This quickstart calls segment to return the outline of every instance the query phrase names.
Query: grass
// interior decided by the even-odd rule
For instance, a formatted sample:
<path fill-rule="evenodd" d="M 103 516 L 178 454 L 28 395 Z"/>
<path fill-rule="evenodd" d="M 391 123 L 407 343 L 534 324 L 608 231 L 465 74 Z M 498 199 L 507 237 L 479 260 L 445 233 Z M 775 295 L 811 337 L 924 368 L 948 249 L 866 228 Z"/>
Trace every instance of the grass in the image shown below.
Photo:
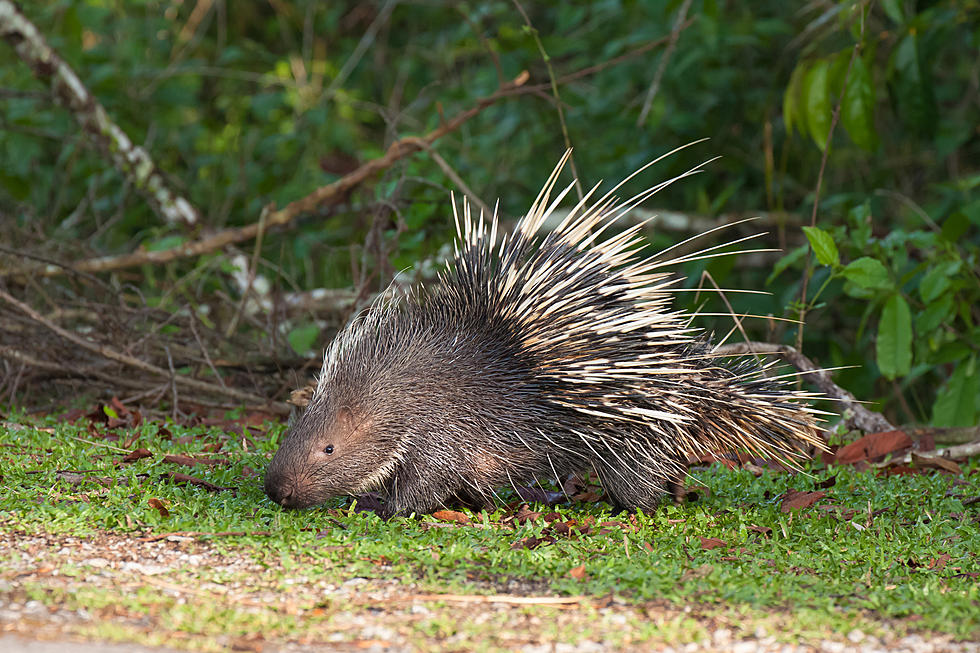
<path fill-rule="evenodd" d="M 567 641 L 602 636 L 608 641 L 686 642 L 704 637 L 704 619 L 731 621 L 747 634 L 759 626 L 789 640 L 880 628 L 946 633 L 960 639 L 980 637 L 980 527 L 979 504 L 968 501 L 980 494 L 980 464 L 971 460 L 960 477 L 937 472 L 887 477 L 845 466 L 810 468 L 797 475 L 765 472 L 760 476 L 716 465 L 692 474 L 706 488 L 694 503 L 667 505 L 653 514 L 611 514 L 605 503 L 531 508 L 538 514 L 523 522 L 514 519 L 514 509 L 470 514 L 467 526 L 426 517 L 381 520 L 373 514 L 353 511 L 348 500 L 305 511 L 284 511 L 263 496 L 260 474 L 282 431 L 277 425 L 261 436 L 240 437 L 218 430 L 145 424 L 110 441 L 98 429 L 12 415 L 0 429 L 0 532 L 81 536 L 118 535 L 128 536 L 185 531 L 244 535 L 203 537 L 219 556 L 250 560 L 250 570 L 185 570 L 164 576 L 173 584 L 243 585 L 274 597 L 294 596 L 303 619 L 273 611 L 231 612 L 206 600 L 186 603 L 151 592 L 131 594 L 125 603 L 113 590 L 76 583 L 55 589 L 38 580 L 22 584 L 48 604 L 100 609 L 110 604 L 133 612 L 163 614 L 171 631 L 201 635 L 206 650 L 221 636 L 243 636 L 258 629 L 268 638 L 301 638 L 337 622 L 349 605 L 297 591 L 297 587 L 339 585 L 355 577 L 402 584 L 415 592 L 581 596 L 630 608 L 623 624 L 611 623 L 602 610 L 579 608 L 580 623 L 553 635 Z M 498 613 L 461 631 L 452 601 L 427 603 L 433 613 L 403 626 L 400 637 L 445 640 L 466 649 L 506 631 Z M 789 489 L 810 490 L 833 475 L 837 480 L 817 506 L 788 513 L 780 511 L 780 496 Z M 190 468 L 162 461 L 163 453 L 220 458 L 215 466 Z M 182 472 L 227 489 L 212 491 L 163 479 L 169 472 Z M 124 640 L 133 633 L 122 624 L 102 624 L 91 633 Z M 554 608 L 528 606 L 518 611 L 530 621 L 556 613 Z M 154 456 L 121 464 L 125 451 L 146 447 Z M 65 563 L 62 575 L 81 580 L 92 570 Z M 656 620 L 637 617 L 652 605 L 664 610 Z M 6 556 L 0 559 L 0 575 L 17 561 Z M 694 605 L 697 619 L 683 612 Z"/>

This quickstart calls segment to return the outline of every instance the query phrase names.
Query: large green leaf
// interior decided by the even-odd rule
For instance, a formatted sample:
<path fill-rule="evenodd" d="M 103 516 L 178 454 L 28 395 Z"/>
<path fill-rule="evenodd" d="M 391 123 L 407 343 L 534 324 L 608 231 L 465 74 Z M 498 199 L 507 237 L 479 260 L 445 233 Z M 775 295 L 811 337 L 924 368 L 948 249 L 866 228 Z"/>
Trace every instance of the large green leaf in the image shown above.
<path fill-rule="evenodd" d="M 843 124 L 851 138 L 856 144 L 865 149 L 871 151 L 877 147 L 878 139 L 874 124 L 875 92 L 870 70 L 864 60 L 856 56 L 847 79 L 846 88 L 843 100 L 841 119 Z"/>
<path fill-rule="evenodd" d="M 888 288 L 893 285 L 887 269 L 879 260 L 869 257 L 862 257 L 848 264 L 843 271 L 845 278 L 859 286 L 866 289 L 877 289 Z"/>
<path fill-rule="evenodd" d="M 825 60 L 821 60 L 814 63 L 804 78 L 803 85 L 805 101 L 806 122 L 811 137 L 821 150 L 825 150 L 832 117 L 832 110 L 828 80 L 829 63 Z"/>
<path fill-rule="evenodd" d="M 937 120 L 937 109 L 932 84 L 932 71 L 922 64 L 918 33 L 911 29 L 900 41 L 892 56 L 890 82 L 894 103 L 905 124 L 920 134 L 928 136 L 935 132 Z"/>
<path fill-rule="evenodd" d="M 911 367 L 912 353 L 911 347 L 912 337 L 911 314 L 908 304 L 900 294 L 896 293 L 887 300 L 880 316 L 876 350 L 879 370 L 886 378 L 891 379 L 908 374 Z"/>
<path fill-rule="evenodd" d="M 977 368 L 975 359 L 960 361 L 945 387 L 940 390 L 933 406 L 933 414 L 932 421 L 935 426 L 951 427 L 956 426 L 974 426 L 977 422 L 977 399 L 980 395 L 980 372 Z"/>

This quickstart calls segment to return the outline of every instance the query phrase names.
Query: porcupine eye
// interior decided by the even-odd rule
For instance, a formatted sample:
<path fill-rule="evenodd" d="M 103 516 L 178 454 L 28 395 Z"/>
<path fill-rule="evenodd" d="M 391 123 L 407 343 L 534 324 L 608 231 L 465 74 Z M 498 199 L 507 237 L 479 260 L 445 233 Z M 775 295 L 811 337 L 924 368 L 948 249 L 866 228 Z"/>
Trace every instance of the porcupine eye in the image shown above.
<path fill-rule="evenodd" d="M 324 453 L 329 455 L 332 454 L 334 450 L 334 446 L 331 444 L 325 447 L 324 452 Z"/>

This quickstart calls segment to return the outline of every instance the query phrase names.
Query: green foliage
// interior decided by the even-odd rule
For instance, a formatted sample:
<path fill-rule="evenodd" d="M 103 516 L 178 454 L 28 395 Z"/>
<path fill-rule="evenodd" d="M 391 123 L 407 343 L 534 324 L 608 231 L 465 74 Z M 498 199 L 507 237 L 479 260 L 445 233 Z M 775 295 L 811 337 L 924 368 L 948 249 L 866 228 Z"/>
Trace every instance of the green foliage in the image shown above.
<path fill-rule="evenodd" d="M 631 58 L 629 52 L 671 33 L 679 2 L 526 3 L 533 33 L 510 1 L 411 4 L 342 3 L 289 0 L 245 4 L 191 18 L 196 3 L 52 0 L 24 4 L 24 10 L 137 144 L 144 144 L 161 167 L 201 210 L 208 229 L 254 223 L 264 206 L 296 200 L 383 151 L 394 137 L 423 134 L 495 91 L 500 77 L 511 80 L 526 70 L 543 92 L 500 101 L 436 143 L 438 152 L 479 196 L 510 218 L 524 211 L 565 147 L 536 35 L 557 77 L 570 140 L 583 184 L 618 179 L 667 150 L 706 136 L 712 141 L 673 157 L 623 187 L 625 197 L 719 153 L 707 172 L 668 187 L 650 205 L 684 213 L 740 216 L 764 210 L 787 255 L 759 266 L 695 262 L 683 268 L 693 287 L 706 269 L 722 287 L 758 289 L 767 284 L 773 297 L 745 296 L 735 311 L 795 318 L 806 312 L 805 352 L 827 367 L 850 366 L 834 377 L 864 400 L 877 401 L 893 422 L 977 423 L 980 408 L 967 397 L 979 381 L 975 362 L 980 352 L 980 149 L 975 54 L 980 46 L 980 2 L 952 0 L 924 3 L 844 0 L 800 6 L 772 0 L 754 3 L 694 2 L 643 125 L 635 122 L 663 55 L 662 47 Z M 17 250 L 46 241 L 45 255 L 61 260 L 175 246 L 197 234 L 162 225 L 13 53 L 5 44 L 0 49 L 0 207 L 11 224 L 3 243 Z M 266 234 L 259 268 L 282 288 L 385 287 L 394 273 L 436 255 L 452 234 L 448 175 L 421 152 L 355 190 L 346 204 L 305 218 L 294 230 Z M 116 287 L 133 284 L 150 304 L 175 313 L 188 303 L 218 305 L 217 296 L 240 298 L 224 253 L 114 276 Z M 298 352 L 323 346 L 306 315 L 282 326 L 283 340 Z M 749 323 L 749 337 L 793 342 L 793 328 Z M 621 56 L 621 62 L 570 80 L 561 78 Z M 654 231 L 654 247 L 670 246 L 683 236 Z M 724 334 L 731 325 L 704 320 L 698 324 Z M 229 319 L 216 309 L 198 312 L 207 320 Z M 817 222 L 801 233 L 818 200 Z M 678 299 L 694 307 L 694 292 Z"/>

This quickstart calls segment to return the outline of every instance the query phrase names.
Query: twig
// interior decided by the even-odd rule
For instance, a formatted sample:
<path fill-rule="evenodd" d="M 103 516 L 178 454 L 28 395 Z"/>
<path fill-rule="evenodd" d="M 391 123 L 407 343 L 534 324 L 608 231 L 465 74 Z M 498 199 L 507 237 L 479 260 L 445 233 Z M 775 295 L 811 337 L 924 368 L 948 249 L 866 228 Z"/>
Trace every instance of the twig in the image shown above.
<path fill-rule="evenodd" d="M 227 326 L 225 333 L 225 338 L 230 338 L 237 328 L 240 320 L 252 291 L 256 275 L 257 267 L 265 232 L 265 220 L 272 206 L 266 206 L 261 212 L 259 218 L 259 229 L 256 237 L 251 260 L 247 272 L 246 284 L 242 292 L 242 296 L 235 313 Z"/>
<path fill-rule="evenodd" d="M 177 376 L 169 346 L 165 345 L 164 347 L 167 357 L 168 366 L 170 373 L 170 383 L 172 398 L 172 402 L 171 411 L 174 422 L 177 421 L 179 409 L 178 408 L 179 402 L 176 381 Z"/>
<path fill-rule="evenodd" d="M 391 165 L 398 160 L 422 148 L 419 142 L 432 143 L 461 125 L 501 99 L 539 93 L 550 88 L 551 84 L 525 85 L 529 75 L 523 71 L 515 80 L 501 85 L 494 94 L 480 99 L 477 104 L 422 137 L 408 137 L 394 142 L 383 156 L 368 162 L 349 174 L 270 215 L 265 228 L 286 226 L 302 213 L 340 200 L 348 192 L 373 174 Z M 244 227 L 225 229 L 177 247 L 155 251 L 139 251 L 126 254 L 93 258 L 73 264 L 51 263 L 45 266 L 0 271 L 0 278 L 5 277 L 29 275 L 51 277 L 58 276 L 68 271 L 78 273 L 100 273 L 144 265 L 162 264 L 181 259 L 203 255 L 229 245 L 254 239 L 260 230 L 258 224 L 254 223 Z M 556 83 L 562 85 L 593 75 L 606 69 L 642 55 L 668 42 L 669 37 L 665 36 L 618 56 L 557 78 Z M 688 20 L 681 26 L 682 31 L 694 21 Z"/>
<path fill-rule="evenodd" d="M 831 122 L 828 132 L 814 193 L 814 199 L 810 223 L 810 227 L 815 227 L 820 198 L 821 189 L 827 161 L 832 144 L 832 137 L 840 118 L 841 109 L 847 86 L 847 82 L 854 62 L 861 48 L 863 41 L 865 22 L 862 18 L 860 36 L 852 51 L 842 82 L 842 87 L 836 104 L 833 110 Z M 804 274 L 800 297 L 800 304 L 799 325 L 797 331 L 796 346 L 798 350 L 802 350 L 805 321 L 807 310 L 807 293 L 811 272 L 810 267 L 812 255 L 812 247 L 807 249 L 804 267 Z"/>
<path fill-rule="evenodd" d="M 692 0 L 685 0 L 679 9 L 666 47 L 661 57 L 659 65 L 645 99 L 636 123 L 637 127 L 642 126 L 649 112 L 660 86 L 667 64 L 673 53 L 684 25 Z"/>
<path fill-rule="evenodd" d="M 210 369 L 222 387 L 227 387 L 223 378 L 215 366 L 206 347 L 203 342 L 197 330 L 197 324 L 199 317 L 194 311 L 190 311 L 190 318 L 188 321 L 189 328 L 198 345 L 204 359 Z"/>
<path fill-rule="evenodd" d="M 398 0 L 389 0 L 383 6 L 365 32 L 352 53 L 324 92 L 323 98 L 329 99 L 353 71 L 376 37 L 378 32 L 388 19 L 398 3 Z"/>
<path fill-rule="evenodd" d="M 950 460 L 963 460 L 972 456 L 976 456 L 980 455 L 980 441 L 975 441 L 969 443 L 951 446 L 946 448 L 928 452 L 914 451 L 910 451 L 899 457 L 895 457 L 891 458 L 880 466 L 893 465 L 897 463 L 909 463 L 913 461 L 913 456 L 919 459 L 927 459 L 942 458 Z"/>
<path fill-rule="evenodd" d="M 878 432 L 896 430 L 894 426 L 883 416 L 864 407 L 853 394 L 834 383 L 829 372 L 818 367 L 807 357 L 799 351 L 788 345 L 748 341 L 724 345 L 716 348 L 713 352 L 722 355 L 767 354 L 777 354 L 783 357 L 798 370 L 827 397 L 835 400 L 842 405 L 845 424 L 850 428 L 858 428 L 867 432 Z"/>
<path fill-rule="evenodd" d="M 426 152 L 441 169 L 457 188 L 474 204 L 479 207 L 482 213 L 489 218 L 489 217 L 495 214 L 490 208 L 480 197 L 476 195 L 459 175 L 455 171 L 448 162 L 431 147 L 426 144 Z"/>
<path fill-rule="evenodd" d="M 86 367 L 82 368 L 71 367 L 42 360 L 9 346 L 0 346 L 0 357 L 46 372 L 53 376 L 74 377 L 85 379 L 96 378 L 115 386 L 126 386 L 134 389 L 145 390 L 147 385 L 128 378 L 115 376 L 105 373 L 98 369 Z"/>
<path fill-rule="evenodd" d="M 15 307 L 30 318 L 70 342 L 84 349 L 100 356 L 165 379 L 171 379 L 170 372 L 145 361 L 114 350 L 104 345 L 94 343 L 57 325 L 39 314 L 32 308 L 0 289 L 0 298 Z M 212 394 L 220 395 L 251 404 L 263 405 L 270 411 L 283 415 L 288 414 L 290 410 L 289 406 L 283 403 L 270 401 L 249 393 L 183 376 L 178 375 L 173 377 L 175 382 L 187 388 Z"/>
<path fill-rule="evenodd" d="M 169 224 L 193 225 L 200 221 L 199 211 L 186 199 L 172 190 L 145 150 L 135 145 L 124 131 L 110 119 L 104 108 L 86 87 L 67 63 L 50 47 L 34 24 L 23 15 L 16 4 L 10 0 L 0 0 L 0 38 L 6 41 L 32 70 L 37 79 L 49 84 L 56 100 L 70 110 L 81 128 L 112 161 L 114 165 L 132 185 L 141 191 L 154 211 Z"/>
<path fill-rule="evenodd" d="M 533 25 L 528 15 L 518 0 L 512 0 L 515 6 L 524 19 L 528 30 L 533 37 L 540 54 L 546 66 L 550 82 L 551 90 L 553 95 L 566 150 L 573 149 L 566 122 L 556 79 L 550 57 L 545 50 L 538 31 Z M 574 155 L 569 155 L 569 161 L 570 169 L 574 179 L 574 183 L 579 200 L 583 198 L 584 194 L 575 162 Z"/>

